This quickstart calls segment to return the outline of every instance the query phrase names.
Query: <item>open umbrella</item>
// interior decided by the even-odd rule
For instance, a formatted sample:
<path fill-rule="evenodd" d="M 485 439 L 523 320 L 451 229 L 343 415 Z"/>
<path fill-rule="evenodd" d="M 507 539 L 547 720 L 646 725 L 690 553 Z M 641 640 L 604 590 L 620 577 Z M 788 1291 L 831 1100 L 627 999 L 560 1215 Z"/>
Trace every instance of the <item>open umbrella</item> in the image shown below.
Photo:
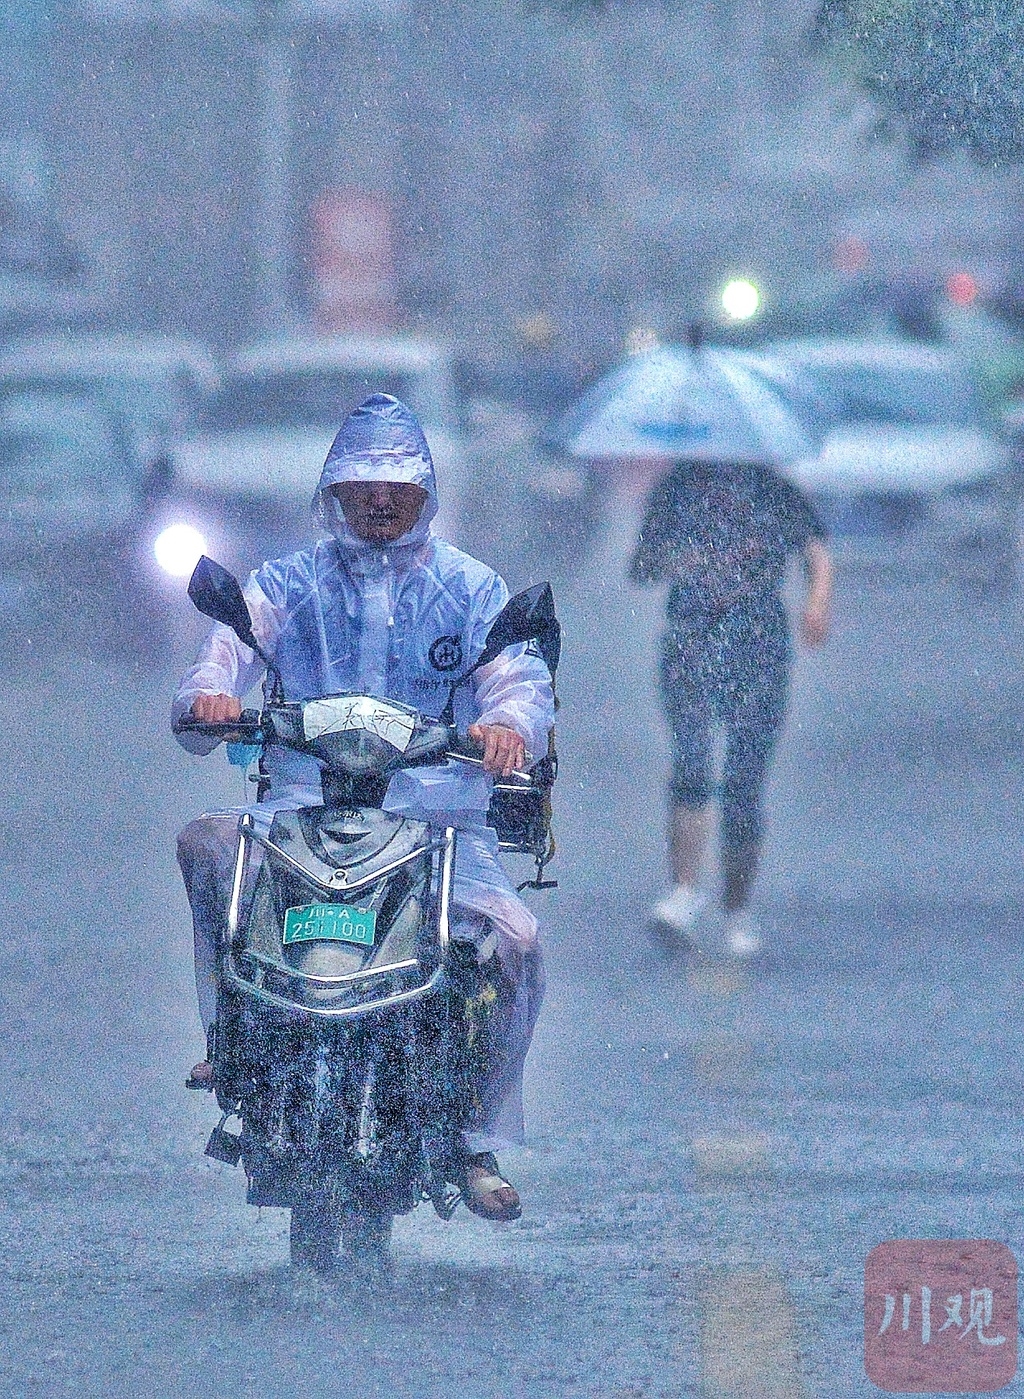
<path fill-rule="evenodd" d="M 779 465 L 813 453 L 829 429 L 829 409 L 797 375 L 769 358 L 723 349 L 663 346 L 633 357 L 598 381 L 561 419 L 553 431 L 554 444 L 571 456 L 590 458 L 682 458 L 731 463 L 766 462 Z"/>

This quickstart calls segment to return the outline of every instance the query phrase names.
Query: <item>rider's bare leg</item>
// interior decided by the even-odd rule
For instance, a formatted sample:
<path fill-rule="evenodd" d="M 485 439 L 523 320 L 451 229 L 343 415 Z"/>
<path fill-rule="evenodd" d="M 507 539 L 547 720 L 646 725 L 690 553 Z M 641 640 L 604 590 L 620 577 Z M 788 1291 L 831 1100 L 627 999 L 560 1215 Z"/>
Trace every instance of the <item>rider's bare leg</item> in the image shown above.
<path fill-rule="evenodd" d="M 723 871 L 723 906 L 727 914 L 743 909 L 748 905 L 759 864 L 761 848 L 759 841 L 748 841 L 740 844 L 724 846 L 721 855 Z"/>
<path fill-rule="evenodd" d="M 673 806 L 670 814 L 669 833 L 670 858 L 674 883 L 692 888 L 698 884 L 703 869 L 714 820 L 713 806 L 709 803 L 696 809 L 678 805 Z"/>
<path fill-rule="evenodd" d="M 187 825 L 178 836 L 177 854 L 193 917 L 196 985 L 200 1017 L 204 1031 L 208 1031 L 216 1014 L 216 959 L 218 943 L 226 926 L 229 888 L 237 841 L 238 815 L 226 814 L 202 816 Z M 203 1086 L 212 1086 L 213 1067 L 204 1058 L 191 1069 L 190 1080 Z"/>
<path fill-rule="evenodd" d="M 488 919 L 468 909 L 456 907 L 453 920 L 453 938 L 474 943 L 483 959 L 484 976 L 476 1009 L 477 1030 L 484 1053 L 483 1069 L 475 1085 L 476 1111 L 467 1129 L 462 1134 L 462 1156 L 457 1180 L 470 1211 L 490 1220 L 509 1221 L 521 1216 L 519 1193 L 503 1176 L 493 1153 L 523 1142 L 522 1086 L 524 1063 L 543 994 L 543 964 L 539 949 L 523 952 Z"/>

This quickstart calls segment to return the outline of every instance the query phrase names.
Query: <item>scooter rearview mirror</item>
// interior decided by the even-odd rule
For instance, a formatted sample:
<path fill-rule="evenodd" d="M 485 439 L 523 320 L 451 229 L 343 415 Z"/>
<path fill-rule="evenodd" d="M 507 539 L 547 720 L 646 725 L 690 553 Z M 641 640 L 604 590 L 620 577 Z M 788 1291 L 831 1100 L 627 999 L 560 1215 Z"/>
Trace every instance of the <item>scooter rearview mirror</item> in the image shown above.
<path fill-rule="evenodd" d="M 252 622 L 240 585 L 235 577 L 217 562 L 203 554 L 196 565 L 188 585 L 188 597 L 202 614 L 230 628 L 247 647 L 259 651 L 252 631 Z"/>
<path fill-rule="evenodd" d="M 453 723 L 455 692 L 478 669 L 493 660 L 508 647 L 535 641 L 553 678 L 560 658 L 561 628 L 556 616 L 551 584 L 545 582 L 520 592 L 510 599 L 491 625 L 483 652 L 471 668 L 450 685 L 448 700 L 441 716 L 442 722 Z"/>
<path fill-rule="evenodd" d="M 552 590 L 549 583 L 540 583 L 519 593 L 510 599 L 490 628 L 484 650 L 475 666 L 481 666 L 494 659 L 509 646 L 536 641 L 546 662 L 553 675 L 557 667 L 560 651 L 560 626 L 556 617 Z"/>
<path fill-rule="evenodd" d="M 252 620 L 239 583 L 231 573 L 215 561 L 203 554 L 195 566 L 188 585 L 188 597 L 202 614 L 230 628 L 242 643 L 254 651 L 266 665 L 271 684 L 271 701 L 284 701 L 284 687 L 279 669 L 260 647 L 252 630 Z"/>

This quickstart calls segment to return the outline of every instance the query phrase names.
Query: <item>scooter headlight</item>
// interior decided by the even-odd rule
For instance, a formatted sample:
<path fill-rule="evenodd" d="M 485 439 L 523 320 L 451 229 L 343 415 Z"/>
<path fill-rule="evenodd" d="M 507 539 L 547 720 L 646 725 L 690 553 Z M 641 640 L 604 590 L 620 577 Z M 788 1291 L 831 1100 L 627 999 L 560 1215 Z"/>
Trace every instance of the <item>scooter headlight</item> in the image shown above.
<path fill-rule="evenodd" d="M 206 552 L 207 544 L 202 534 L 195 528 L 185 523 L 175 523 L 164 529 L 154 541 L 153 549 L 159 567 L 170 576 L 176 578 L 186 578 L 190 576 L 201 556 Z"/>

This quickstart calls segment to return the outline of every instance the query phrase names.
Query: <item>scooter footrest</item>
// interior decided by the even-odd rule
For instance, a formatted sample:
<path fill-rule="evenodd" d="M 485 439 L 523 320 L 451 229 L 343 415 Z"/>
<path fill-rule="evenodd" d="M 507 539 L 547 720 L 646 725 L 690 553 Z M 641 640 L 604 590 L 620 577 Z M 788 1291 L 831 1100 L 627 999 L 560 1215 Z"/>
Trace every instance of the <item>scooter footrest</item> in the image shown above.
<path fill-rule="evenodd" d="M 440 1195 L 431 1197 L 431 1202 L 438 1216 L 446 1222 L 450 1221 L 463 1198 L 460 1191 L 454 1189 Z"/>

